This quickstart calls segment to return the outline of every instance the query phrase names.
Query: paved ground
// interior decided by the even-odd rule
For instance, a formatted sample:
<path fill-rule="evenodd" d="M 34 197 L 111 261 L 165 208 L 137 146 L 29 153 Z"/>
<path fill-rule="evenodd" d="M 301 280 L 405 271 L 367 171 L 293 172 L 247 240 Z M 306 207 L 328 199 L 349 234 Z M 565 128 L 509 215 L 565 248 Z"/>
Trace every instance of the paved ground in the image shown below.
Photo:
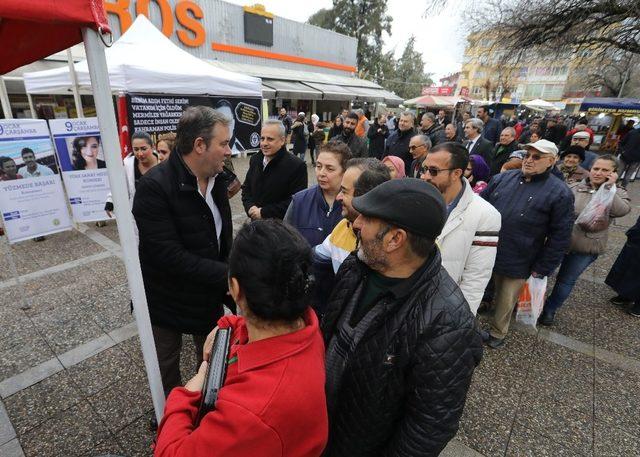
<path fill-rule="evenodd" d="M 43 242 L 25 242 L 9 247 L 3 237 L 0 241 L 0 456 L 57 456 L 118 454 L 129 456 L 150 455 L 151 434 L 147 427 L 152 408 L 135 326 L 129 313 L 129 297 L 115 223 L 102 228 L 82 225 L 76 230 L 50 236 Z M 487 352 L 474 377 L 458 436 L 442 455 L 452 456 L 640 456 L 640 320 L 630 317 L 606 301 L 614 294 L 601 282 L 625 240 L 624 231 L 639 216 L 640 184 L 633 184 L 634 211 L 611 229 L 610 254 L 603 255 L 581 279 L 553 328 L 536 333 L 514 328 L 504 349 Z M 191 376 L 195 362 L 191 342 L 185 338 L 184 378 Z M 241 224 L 244 219 L 238 196 L 232 202 L 235 224 Z M 247 159 L 235 159 L 239 176 L 245 175 Z M 15 260 L 15 273 L 9 257 Z"/>

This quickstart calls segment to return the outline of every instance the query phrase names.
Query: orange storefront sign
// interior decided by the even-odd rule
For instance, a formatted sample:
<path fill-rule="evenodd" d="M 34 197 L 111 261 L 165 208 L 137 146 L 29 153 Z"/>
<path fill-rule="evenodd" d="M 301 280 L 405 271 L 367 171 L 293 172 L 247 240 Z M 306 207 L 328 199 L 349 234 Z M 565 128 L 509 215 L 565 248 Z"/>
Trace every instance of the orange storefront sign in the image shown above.
<path fill-rule="evenodd" d="M 205 45 L 206 39 L 206 32 L 202 22 L 204 15 L 202 8 L 196 3 L 190 0 L 178 0 L 173 8 L 168 0 L 105 0 L 104 5 L 107 13 L 118 20 L 122 34 L 132 25 L 134 17 L 131 12 L 131 6 L 135 6 L 135 15 L 143 14 L 149 18 L 149 9 L 152 3 L 159 9 L 162 22 L 162 33 L 170 39 L 175 31 L 177 39 L 187 47 L 199 47 Z M 249 47 L 212 42 L 209 46 L 214 51 L 261 57 L 266 59 L 292 62 L 296 63 L 351 72 L 355 72 L 356 68 L 352 66 L 292 55 L 266 51 Z"/>

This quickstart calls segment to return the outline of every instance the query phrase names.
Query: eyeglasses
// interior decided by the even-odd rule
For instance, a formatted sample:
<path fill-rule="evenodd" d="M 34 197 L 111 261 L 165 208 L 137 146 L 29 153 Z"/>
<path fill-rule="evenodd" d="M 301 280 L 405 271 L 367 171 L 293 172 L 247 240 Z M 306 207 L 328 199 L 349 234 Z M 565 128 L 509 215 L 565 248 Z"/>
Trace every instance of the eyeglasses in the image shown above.
<path fill-rule="evenodd" d="M 409 146 L 409 151 L 413 151 L 426 145 L 424 144 L 420 144 L 422 145 L 413 145 Z"/>
<path fill-rule="evenodd" d="M 436 177 L 440 172 L 445 171 L 451 171 L 456 169 L 457 168 L 445 169 L 440 169 L 433 167 L 421 167 L 420 170 L 422 174 L 424 174 L 429 173 L 431 176 Z"/>
<path fill-rule="evenodd" d="M 534 161 L 536 161 L 540 160 L 543 156 L 539 154 L 532 154 L 528 153 L 524 156 L 524 160 L 530 159 Z"/>

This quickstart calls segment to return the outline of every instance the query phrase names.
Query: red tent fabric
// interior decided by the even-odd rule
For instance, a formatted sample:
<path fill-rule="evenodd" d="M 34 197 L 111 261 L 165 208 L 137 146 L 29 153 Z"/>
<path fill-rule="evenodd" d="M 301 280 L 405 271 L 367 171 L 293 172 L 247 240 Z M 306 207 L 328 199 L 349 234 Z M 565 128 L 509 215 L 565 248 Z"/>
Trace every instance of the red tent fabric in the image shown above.
<path fill-rule="evenodd" d="M 14 69 L 65 49 L 82 41 L 81 28 L 88 27 L 97 30 L 101 27 L 104 32 L 110 31 L 104 7 L 103 0 L 0 0 L 0 43 L 4 43 L 0 50 L 0 74 L 4 74 Z"/>

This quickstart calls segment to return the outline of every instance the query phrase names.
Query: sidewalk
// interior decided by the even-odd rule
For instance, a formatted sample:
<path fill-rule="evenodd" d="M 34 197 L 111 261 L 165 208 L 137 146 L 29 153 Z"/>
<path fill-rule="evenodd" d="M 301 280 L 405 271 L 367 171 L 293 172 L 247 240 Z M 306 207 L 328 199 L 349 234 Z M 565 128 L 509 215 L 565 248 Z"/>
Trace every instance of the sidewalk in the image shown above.
<path fill-rule="evenodd" d="M 3 238 L 0 248 L 0 457 L 22 456 L 97 456 L 102 455 L 149 456 L 153 434 L 147 429 L 152 407 L 135 325 L 129 310 L 129 296 L 115 222 L 104 227 L 81 225 L 79 229 L 50 236 L 43 242 L 26 241 L 10 247 L 21 283 L 16 285 Z M 488 350 L 475 373 L 458 435 L 442 455 L 451 456 L 640 456 L 640 321 L 607 302 L 613 294 L 602 282 L 626 239 L 623 233 L 640 215 L 640 182 L 630 188 L 634 210 L 611 229 L 609 252 L 598 259 L 583 276 L 553 327 L 536 333 L 514 327 L 503 350 Z M 187 357 L 182 361 L 183 381 L 191 377 L 196 363 L 191 339 L 184 338 Z M 231 202 L 236 229 L 245 219 L 238 194 Z M 245 176 L 248 159 L 234 159 L 238 176 Z M 314 172 L 309 166 L 310 183 Z"/>

